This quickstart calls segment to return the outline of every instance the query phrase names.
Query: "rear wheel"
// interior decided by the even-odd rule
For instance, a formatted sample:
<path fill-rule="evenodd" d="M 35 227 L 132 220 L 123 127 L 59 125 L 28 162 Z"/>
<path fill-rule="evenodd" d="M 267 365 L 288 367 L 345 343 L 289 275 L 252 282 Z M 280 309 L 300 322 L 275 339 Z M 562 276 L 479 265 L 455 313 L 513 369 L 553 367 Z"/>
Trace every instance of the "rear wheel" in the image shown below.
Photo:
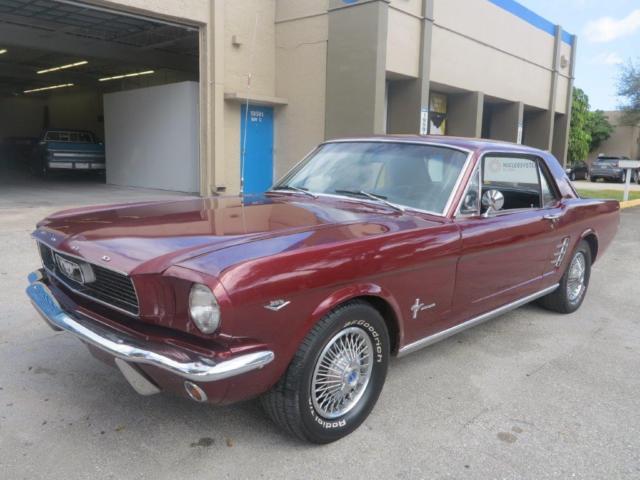
<path fill-rule="evenodd" d="M 626 172 L 623 172 L 620 178 L 620 183 L 625 183 L 626 179 Z"/>
<path fill-rule="evenodd" d="M 286 431 L 301 439 L 315 443 L 327 443 L 340 439 L 355 430 L 367 417 L 373 408 L 381 392 L 386 376 L 389 358 L 389 337 L 384 320 L 378 311 L 365 302 L 354 301 L 337 308 L 318 322 L 305 338 L 284 375 L 271 391 L 265 394 L 261 399 L 264 409 L 274 422 Z"/>
<path fill-rule="evenodd" d="M 590 248 L 586 241 L 581 240 L 574 252 L 557 289 L 553 292 L 540 299 L 540 304 L 549 309 L 561 313 L 571 313 L 577 310 L 583 302 L 589 284 L 591 265 L 591 253 Z"/>
<path fill-rule="evenodd" d="M 576 180 L 576 176 L 575 172 L 571 172 L 570 175 L 570 180 L 574 181 Z"/>

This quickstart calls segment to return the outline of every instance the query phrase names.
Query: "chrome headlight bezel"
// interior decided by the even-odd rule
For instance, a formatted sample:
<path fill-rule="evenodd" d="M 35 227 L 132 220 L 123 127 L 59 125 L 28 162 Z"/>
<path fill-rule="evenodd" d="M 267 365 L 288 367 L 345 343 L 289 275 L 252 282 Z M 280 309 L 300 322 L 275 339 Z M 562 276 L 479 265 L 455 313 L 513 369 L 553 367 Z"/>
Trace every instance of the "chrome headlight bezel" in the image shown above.
<path fill-rule="evenodd" d="M 221 316 L 220 307 L 216 297 L 208 286 L 198 283 L 194 283 L 191 288 L 189 294 L 189 316 L 198 329 L 203 333 L 208 334 L 214 333 L 219 328 L 221 321 Z"/>

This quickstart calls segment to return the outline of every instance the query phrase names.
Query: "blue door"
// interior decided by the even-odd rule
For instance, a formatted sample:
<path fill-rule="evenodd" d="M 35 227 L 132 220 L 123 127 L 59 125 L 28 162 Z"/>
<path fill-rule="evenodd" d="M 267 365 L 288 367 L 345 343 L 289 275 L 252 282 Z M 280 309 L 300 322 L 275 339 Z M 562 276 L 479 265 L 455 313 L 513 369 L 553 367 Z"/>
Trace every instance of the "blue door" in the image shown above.
<path fill-rule="evenodd" d="M 244 153 L 244 193 L 260 193 L 266 191 L 273 184 L 273 108 L 262 106 L 248 106 L 248 115 L 246 115 L 246 105 L 242 105 L 241 112 L 241 154 L 244 145 L 246 149 Z"/>

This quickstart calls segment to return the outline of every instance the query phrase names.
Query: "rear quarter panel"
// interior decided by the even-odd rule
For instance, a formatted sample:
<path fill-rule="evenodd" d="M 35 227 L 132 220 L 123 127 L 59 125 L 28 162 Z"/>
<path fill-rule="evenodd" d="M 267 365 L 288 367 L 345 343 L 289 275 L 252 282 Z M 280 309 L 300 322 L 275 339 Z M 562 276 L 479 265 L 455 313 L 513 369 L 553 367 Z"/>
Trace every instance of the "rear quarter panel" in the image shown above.
<path fill-rule="evenodd" d="M 565 212 L 557 227 L 558 241 L 569 236 L 569 250 L 560 266 L 546 274 L 548 283 L 559 282 L 569 263 L 573 252 L 581 240 L 589 236 L 595 236 L 597 247 L 596 256 L 591 260 L 596 261 L 601 258 L 611 244 L 619 225 L 619 203 L 614 200 L 571 199 L 564 201 Z"/>

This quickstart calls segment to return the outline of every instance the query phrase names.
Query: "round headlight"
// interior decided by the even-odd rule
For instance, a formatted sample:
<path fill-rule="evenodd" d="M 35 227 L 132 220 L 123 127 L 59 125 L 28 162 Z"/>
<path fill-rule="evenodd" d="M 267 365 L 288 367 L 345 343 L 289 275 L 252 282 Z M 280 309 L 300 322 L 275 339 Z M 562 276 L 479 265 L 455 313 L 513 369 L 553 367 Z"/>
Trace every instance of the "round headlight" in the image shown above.
<path fill-rule="evenodd" d="M 220 309 L 217 301 L 213 293 L 207 286 L 200 284 L 194 284 L 191 289 L 189 297 L 189 310 L 191 318 L 199 329 L 204 333 L 213 333 L 218 327 L 220 323 Z"/>

